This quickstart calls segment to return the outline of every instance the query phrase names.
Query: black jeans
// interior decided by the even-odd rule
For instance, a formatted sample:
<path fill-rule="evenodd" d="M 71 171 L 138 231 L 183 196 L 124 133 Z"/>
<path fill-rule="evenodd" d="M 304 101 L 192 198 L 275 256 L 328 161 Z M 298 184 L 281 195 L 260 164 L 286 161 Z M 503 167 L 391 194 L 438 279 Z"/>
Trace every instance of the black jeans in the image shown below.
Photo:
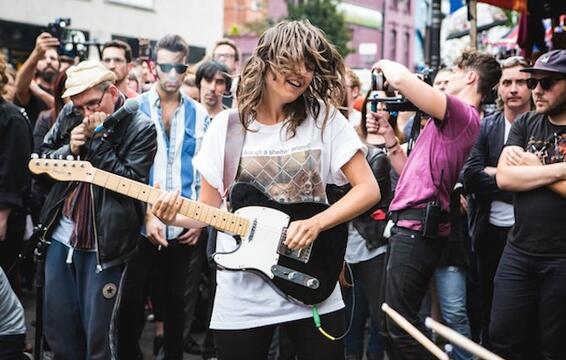
<path fill-rule="evenodd" d="M 386 265 L 385 302 L 404 317 L 412 324 L 416 326 L 421 332 L 426 333 L 425 327 L 418 315 L 421 303 L 429 287 L 430 281 L 433 275 L 445 244 L 446 238 L 431 239 L 422 237 L 419 232 L 414 231 L 399 227 L 394 227 L 389 241 L 388 258 Z M 415 359 L 422 360 L 436 358 L 393 321 L 390 317 L 386 316 L 385 323 L 385 330 L 391 342 L 386 345 L 389 358 L 393 360 L 406 359 Z"/>
<path fill-rule="evenodd" d="M 310 317 L 305 319 L 255 328 L 238 330 L 214 330 L 214 338 L 217 348 L 218 360 L 263 360 L 267 359 L 274 332 L 277 326 L 281 327 L 291 339 L 293 346 L 299 360 L 315 360 L 319 359 L 330 360 L 344 360 L 344 340 L 332 341 L 323 336 L 315 327 L 313 319 Z M 345 326 L 344 309 L 321 316 L 322 328 L 334 336 L 343 335 Z"/>
<path fill-rule="evenodd" d="M 510 227 L 499 227 L 489 223 L 483 236 L 478 239 L 476 246 L 477 264 L 480 286 L 481 308 L 481 342 L 484 347 L 491 349 L 491 344 L 489 338 L 489 328 L 491 313 L 493 294 L 493 283 L 498 265 L 506 243 L 507 237 Z"/>
<path fill-rule="evenodd" d="M 173 242 L 160 250 L 145 238 L 141 238 L 138 251 L 134 257 L 129 263 L 123 283 L 123 289 L 118 320 L 118 351 L 120 360 L 137 359 L 140 352 L 138 343 L 145 324 L 144 307 L 147 295 L 151 271 L 155 269 L 161 273 L 162 282 L 160 286 L 162 294 L 161 312 L 163 316 L 164 328 L 164 351 L 166 360 L 180 360 L 183 356 L 183 332 L 185 324 L 185 293 L 187 286 L 191 281 L 188 277 L 192 277 L 194 286 L 198 288 L 198 281 L 199 271 L 190 272 L 191 257 L 196 254 L 202 255 L 202 250 L 199 251 L 199 246 L 188 246 Z"/>
<path fill-rule="evenodd" d="M 530 256 L 518 251 L 508 244 L 505 248 L 498 267 L 494 283 L 494 294 L 492 308 L 490 330 L 490 338 L 493 351 L 505 358 L 514 360 L 531 359 L 526 349 L 537 346 L 537 339 L 529 336 L 532 332 L 530 319 L 535 318 L 540 350 L 544 359 L 566 359 L 566 352 L 563 345 L 566 340 L 566 258 L 557 258 Z"/>
<path fill-rule="evenodd" d="M 21 334 L 17 335 L 0 335 L 0 359 L 5 360 L 21 360 L 23 357 L 22 353 L 24 348 L 25 338 L 25 334 Z"/>

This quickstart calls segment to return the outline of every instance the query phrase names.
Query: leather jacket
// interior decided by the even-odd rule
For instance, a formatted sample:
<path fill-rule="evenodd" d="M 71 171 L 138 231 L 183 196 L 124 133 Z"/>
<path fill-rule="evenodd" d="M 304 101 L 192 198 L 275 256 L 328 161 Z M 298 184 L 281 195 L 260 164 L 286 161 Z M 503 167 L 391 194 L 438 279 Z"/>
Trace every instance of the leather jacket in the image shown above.
<path fill-rule="evenodd" d="M 153 124 L 146 115 L 138 111 L 134 114 L 128 115 L 115 125 L 112 131 L 101 137 L 93 137 L 81 151 L 81 159 L 87 160 L 95 167 L 140 182 L 147 183 L 150 170 L 157 149 L 156 132 Z M 90 184 L 90 189 L 97 262 L 97 271 L 122 264 L 132 257 L 136 250 L 145 214 L 145 205 L 140 201 L 98 186 Z M 66 104 L 60 113 L 54 125 L 44 138 L 41 151 L 49 157 L 64 158 L 71 154 L 69 142 L 71 130 L 81 122 L 82 118 L 74 115 L 72 104 Z M 40 216 L 40 221 L 46 228 L 45 237 L 49 239 L 60 218 L 64 201 L 77 182 L 56 182 L 47 197 Z"/>

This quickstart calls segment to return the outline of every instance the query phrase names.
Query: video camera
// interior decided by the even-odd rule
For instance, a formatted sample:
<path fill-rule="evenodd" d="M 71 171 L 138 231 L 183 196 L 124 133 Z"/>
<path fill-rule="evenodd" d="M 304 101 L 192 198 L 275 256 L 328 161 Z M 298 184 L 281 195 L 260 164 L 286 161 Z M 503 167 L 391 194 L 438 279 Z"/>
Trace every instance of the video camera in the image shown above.
<path fill-rule="evenodd" d="M 371 110 L 375 112 L 377 109 L 377 103 L 384 103 L 387 112 L 397 112 L 416 111 L 419 109 L 401 94 L 397 95 L 396 91 L 388 83 L 383 73 L 372 72 L 371 77 L 371 92 L 368 99 L 371 103 Z M 423 81 L 432 86 L 432 69 L 426 69 L 418 74 Z M 385 92 L 385 96 L 380 96 L 379 92 Z"/>
<path fill-rule="evenodd" d="M 55 20 L 47 25 L 47 30 L 51 35 L 59 40 L 60 44 L 57 52 L 61 55 L 71 57 L 69 58 L 74 58 L 78 56 L 82 59 L 86 57 L 89 45 L 98 45 L 96 44 L 87 42 L 86 35 L 81 31 L 70 29 L 71 22 L 71 18 L 56 18 Z"/>

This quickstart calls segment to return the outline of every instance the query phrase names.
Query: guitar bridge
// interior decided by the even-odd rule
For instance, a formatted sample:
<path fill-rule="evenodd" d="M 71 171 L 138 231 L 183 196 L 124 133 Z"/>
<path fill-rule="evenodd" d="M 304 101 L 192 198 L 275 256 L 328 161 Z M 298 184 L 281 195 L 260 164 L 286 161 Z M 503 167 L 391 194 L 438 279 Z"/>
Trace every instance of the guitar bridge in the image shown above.
<path fill-rule="evenodd" d="M 306 247 L 301 249 L 291 250 L 283 243 L 286 239 L 287 233 L 287 228 L 285 228 L 282 233 L 280 240 L 278 251 L 279 254 L 287 257 L 304 263 L 308 263 L 312 252 L 313 243 Z"/>

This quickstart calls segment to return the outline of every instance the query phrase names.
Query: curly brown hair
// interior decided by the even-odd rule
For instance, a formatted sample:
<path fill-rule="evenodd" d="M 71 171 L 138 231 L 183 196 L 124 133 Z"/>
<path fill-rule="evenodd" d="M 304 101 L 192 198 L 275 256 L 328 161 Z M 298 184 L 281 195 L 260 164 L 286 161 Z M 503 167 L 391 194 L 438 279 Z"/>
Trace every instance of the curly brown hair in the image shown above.
<path fill-rule="evenodd" d="M 256 117 L 258 107 L 262 102 L 266 86 L 266 76 L 268 70 L 276 71 L 284 74 L 295 73 L 304 64 L 308 70 L 313 70 L 313 79 L 309 86 L 302 95 L 293 102 L 285 105 L 283 111 L 287 119 L 285 124 L 288 136 L 293 137 L 298 126 L 310 115 L 316 120 L 323 106 L 325 112 L 322 127 L 323 132 L 331 112 L 340 106 L 345 96 L 344 82 L 345 66 L 342 58 L 335 48 L 326 38 L 322 30 L 305 21 L 282 21 L 263 33 L 255 50 L 244 66 L 237 89 L 236 94 L 240 116 L 243 126 L 247 129 L 250 121 Z"/>
<path fill-rule="evenodd" d="M 4 92 L 4 88 L 5 86 L 9 81 L 7 73 L 8 69 L 7 64 L 3 56 L 1 54 L 0 57 L 0 98 L 5 99 L 3 98 Z"/>

